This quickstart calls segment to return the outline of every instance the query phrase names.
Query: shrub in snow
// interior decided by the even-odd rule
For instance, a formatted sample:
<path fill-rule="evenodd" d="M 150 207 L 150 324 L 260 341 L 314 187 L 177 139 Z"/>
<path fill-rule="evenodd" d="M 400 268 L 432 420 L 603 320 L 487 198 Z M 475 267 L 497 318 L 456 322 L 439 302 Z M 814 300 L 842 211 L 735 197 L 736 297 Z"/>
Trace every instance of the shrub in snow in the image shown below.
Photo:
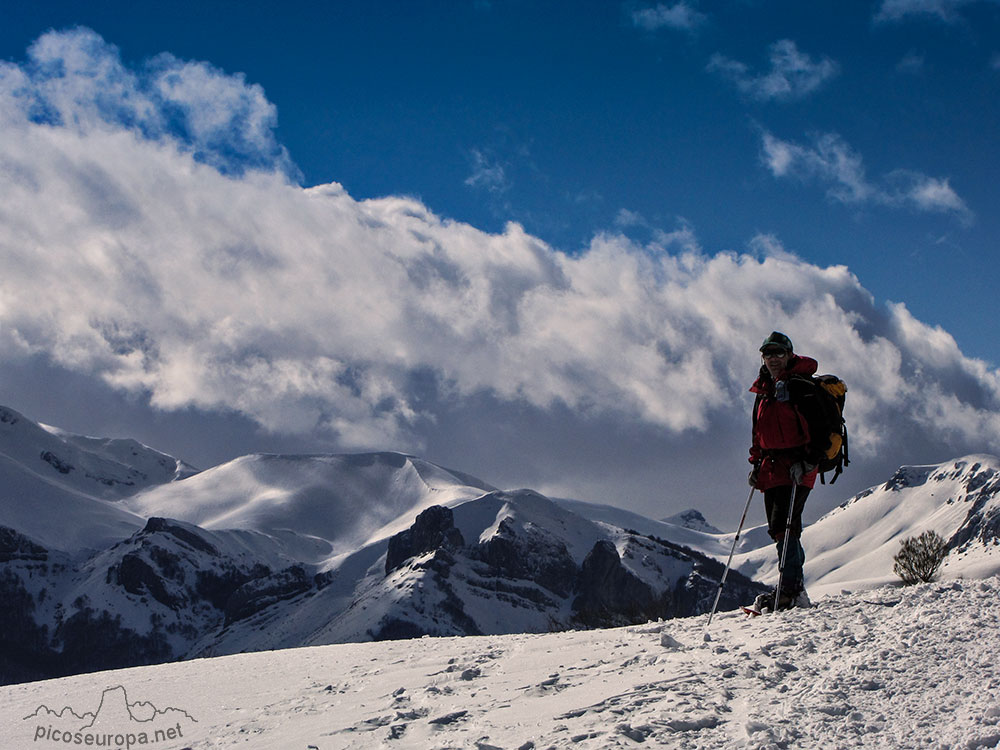
<path fill-rule="evenodd" d="M 947 553 L 945 540 L 935 532 L 929 530 L 916 537 L 910 537 L 901 541 L 901 548 L 894 558 L 894 571 L 902 580 L 905 585 L 911 585 L 921 582 L 929 582 L 933 580 Z"/>

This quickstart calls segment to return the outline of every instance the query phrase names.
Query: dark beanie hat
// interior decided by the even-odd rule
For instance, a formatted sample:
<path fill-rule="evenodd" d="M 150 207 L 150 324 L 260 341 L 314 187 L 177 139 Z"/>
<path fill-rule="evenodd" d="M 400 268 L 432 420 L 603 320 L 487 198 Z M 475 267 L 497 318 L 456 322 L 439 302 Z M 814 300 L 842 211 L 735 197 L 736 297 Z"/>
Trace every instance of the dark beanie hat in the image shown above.
<path fill-rule="evenodd" d="M 789 353 L 793 352 L 793 346 L 789 337 L 782 333 L 774 330 L 763 342 L 759 350 L 764 353 L 765 349 L 774 348 L 779 348 L 784 350 Z"/>

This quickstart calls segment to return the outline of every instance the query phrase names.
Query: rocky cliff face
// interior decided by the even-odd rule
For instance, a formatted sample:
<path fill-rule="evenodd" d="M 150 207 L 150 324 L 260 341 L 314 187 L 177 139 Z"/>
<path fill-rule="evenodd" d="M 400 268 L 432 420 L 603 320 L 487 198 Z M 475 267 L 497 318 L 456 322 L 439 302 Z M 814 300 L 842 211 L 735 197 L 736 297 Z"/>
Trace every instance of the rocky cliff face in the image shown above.
<path fill-rule="evenodd" d="M 206 632 L 224 625 L 237 602 L 242 609 L 254 606 L 244 592 L 249 584 L 267 580 L 276 574 L 262 564 L 242 559 L 216 548 L 207 532 L 176 521 L 154 518 L 131 537 L 82 561 L 61 552 L 44 549 L 10 528 L 0 528 L 0 596 L 6 604 L 0 610 L 0 679 L 4 683 L 166 661 L 184 657 L 194 642 Z"/>
<path fill-rule="evenodd" d="M 412 607 L 401 606 L 370 632 L 373 638 L 394 637 L 404 631 L 412 635 L 445 635 L 490 633 L 499 613 L 509 624 L 522 623 L 516 632 L 537 630 L 538 623 L 548 630 L 617 626 L 707 612 L 713 600 L 723 566 L 703 555 L 656 538 L 623 529 L 596 541 L 581 561 L 574 560 L 566 544 L 548 530 L 532 525 L 520 526 L 508 517 L 499 522 L 491 536 L 473 544 L 462 544 L 462 534 L 454 525 L 453 514 L 445 508 L 431 508 L 417 517 L 412 527 L 390 539 L 387 572 L 404 571 L 421 582 L 410 586 Z M 751 599 L 766 588 L 732 572 L 720 606 L 731 609 Z M 416 601 L 427 597 L 426 588 L 433 588 L 452 604 L 453 617 L 448 622 L 411 616 L 421 610 Z M 410 539 L 437 540 L 433 543 L 411 546 Z M 532 618 L 524 613 L 538 613 L 544 617 Z M 413 553 L 402 560 L 402 549 Z M 516 504 L 516 495 L 508 499 Z"/>
<path fill-rule="evenodd" d="M 956 461 L 931 475 L 929 481 L 957 480 L 962 491 L 953 501 L 963 504 L 966 515 L 962 524 L 947 541 L 948 549 L 960 553 L 968 551 L 972 546 L 991 547 L 1000 543 L 1000 503 L 997 498 L 1000 493 L 1000 471 L 985 461 Z"/>

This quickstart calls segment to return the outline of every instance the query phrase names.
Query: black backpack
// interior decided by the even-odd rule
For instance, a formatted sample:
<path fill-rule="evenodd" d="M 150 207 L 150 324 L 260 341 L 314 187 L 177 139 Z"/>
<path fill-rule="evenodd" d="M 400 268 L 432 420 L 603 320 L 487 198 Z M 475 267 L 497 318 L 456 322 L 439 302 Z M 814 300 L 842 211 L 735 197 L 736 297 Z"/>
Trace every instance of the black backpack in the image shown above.
<path fill-rule="evenodd" d="M 818 465 L 821 481 L 825 484 L 825 473 L 833 471 L 831 486 L 849 463 L 847 427 L 843 415 L 847 386 L 841 379 L 834 375 L 827 374 L 812 377 L 823 413 L 826 427 L 830 434 L 830 446 Z"/>

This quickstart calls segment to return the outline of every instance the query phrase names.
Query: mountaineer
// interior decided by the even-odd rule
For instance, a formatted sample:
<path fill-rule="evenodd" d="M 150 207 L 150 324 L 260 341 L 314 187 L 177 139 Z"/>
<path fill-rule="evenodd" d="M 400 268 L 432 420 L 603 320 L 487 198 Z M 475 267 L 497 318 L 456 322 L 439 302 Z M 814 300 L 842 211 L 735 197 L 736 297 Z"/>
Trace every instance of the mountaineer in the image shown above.
<path fill-rule="evenodd" d="M 779 566 L 779 582 L 774 593 L 759 595 L 752 608 L 758 612 L 811 606 L 804 584 L 803 565 L 806 557 L 801 542 L 803 508 L 817 477 L 819 465 L 831 443 L 826 417 L 813 378 L 817 370 L 817 360 L 794 353 L 792 342 L 785 334 L 773 331 L 760 346 L 762 362 L 758 377 L 750 389 L 756 396 L 752 416 L 752 441 L 749 460 L 754 466 L 749 475 L 749 484 L 763 493 L 769 534 L 776 544 Z"/>

